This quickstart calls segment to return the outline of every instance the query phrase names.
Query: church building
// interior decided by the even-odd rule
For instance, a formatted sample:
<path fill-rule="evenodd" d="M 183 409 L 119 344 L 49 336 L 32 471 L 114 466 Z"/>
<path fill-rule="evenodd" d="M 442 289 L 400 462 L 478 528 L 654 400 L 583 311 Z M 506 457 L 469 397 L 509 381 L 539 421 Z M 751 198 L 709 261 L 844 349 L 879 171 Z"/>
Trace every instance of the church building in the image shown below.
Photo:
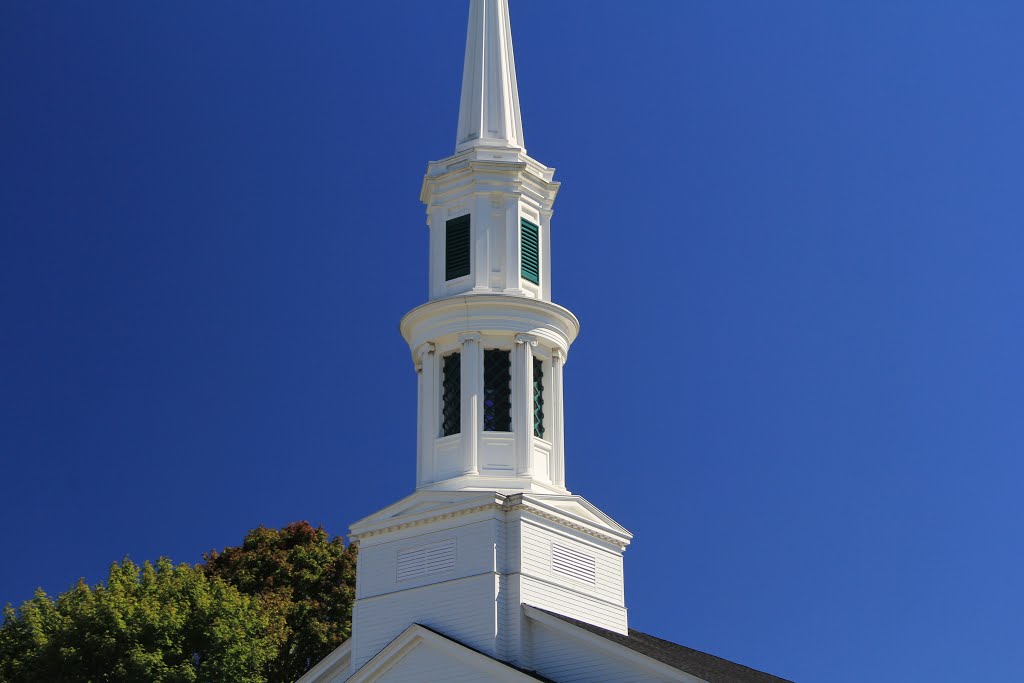
<path fill-rule="evenodd" d="M 553 206 L 559 187 L 553 171 L 525 152 L 507 0 L 471 0 L 455 154 L 428 165 L 421 192 L 429 228 L 429 301 L 407 313 L 400 323 L 417 373 L 418 417 L 415 492 L 351 526 L 350 538 L 359 548 L 352 637 L 301 678 L 299 683 L 404 683 L 482 681 L 768 683 L 785 680 L 630 629 L 625 601 L 623 555 L 633 536 L 591 502 L 567 489 L 563 437 L 563 368 L 580 327 L 575 315 L 552 301 L 550 242 Z"/>

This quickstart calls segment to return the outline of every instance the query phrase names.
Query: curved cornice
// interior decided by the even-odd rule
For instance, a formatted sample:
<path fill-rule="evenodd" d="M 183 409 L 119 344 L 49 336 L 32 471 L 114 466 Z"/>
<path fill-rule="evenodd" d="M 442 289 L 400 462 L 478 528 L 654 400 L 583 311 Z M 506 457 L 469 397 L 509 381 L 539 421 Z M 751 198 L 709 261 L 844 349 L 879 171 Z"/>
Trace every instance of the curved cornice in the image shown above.
<path fill-rule="evenodd" d="M 505 294 L 469 294 L 432 301 L 415 308 L 404 316 L 400 324 L 401 334 L 412 349 L 445 336 L 473 332 L 529 334 L 546 341 L 549 345 L 566 353 L 579 332 L 580 322 L 567 308 L 542 300 Z"/>

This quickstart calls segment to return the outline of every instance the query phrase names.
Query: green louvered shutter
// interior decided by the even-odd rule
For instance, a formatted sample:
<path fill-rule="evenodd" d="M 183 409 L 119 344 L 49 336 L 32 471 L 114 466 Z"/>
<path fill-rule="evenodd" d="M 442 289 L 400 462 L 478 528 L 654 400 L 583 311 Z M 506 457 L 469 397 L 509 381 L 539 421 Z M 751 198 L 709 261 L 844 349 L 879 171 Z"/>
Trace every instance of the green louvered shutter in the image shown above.
<path fill-rule="evenodd" d="M 470 214 L 446 221 L 445 262 L 445 278 L 447 282 L 470 274 Z"/>
<path fill-rule="evenodd" d="M 521 219 L 521 274 L 523 278 L 535 284 L 539 284 L 540 263 L 539 258 L 539 227 L 526 219 Z"/>

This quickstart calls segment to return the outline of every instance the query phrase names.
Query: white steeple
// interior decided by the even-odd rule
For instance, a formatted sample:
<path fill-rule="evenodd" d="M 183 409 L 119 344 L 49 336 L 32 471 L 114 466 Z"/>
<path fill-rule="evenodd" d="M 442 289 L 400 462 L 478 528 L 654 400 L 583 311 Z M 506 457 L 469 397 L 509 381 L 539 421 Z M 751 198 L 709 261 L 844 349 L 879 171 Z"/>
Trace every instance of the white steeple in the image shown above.
<path fill-rule="evenodd" d="M 563 368 L 580 326 L 573 313 L 551 301 L 551 217 L 558 186 L 552 170 L 525 154 L 506 0 L 471 0 L 458 139 L 454 155 L 429 164 L 421 190 L 429 229 L 429 298 L 401 320 L 401 332 L 412 352 L 418 395 L 415 490 L 410 496 L 351 526 L 351 539 L 360 545 L 349 672 L 361 668 L 414 622 L 436 630 L 490 656 L 520 666 L 530 666 L 529 630 L 522 605 L 531 605 L 624 634 L 628 632 L 624 600 L 622 555 L 632 535 L 586 500 L 566 490 L 563 424 Z"/>
<path fill-rule="evenodd" d="M 456 144 L 458 151 L 474 146 L 482 145 L 521 149 L 525 147 L 520 109 L 507 0 L 471 0 L 463 76 L 461 103 Z"/>
<path fill-rule="evenodd" d="M 552 208 L 559 186 L 553 179 L 554 171 L 526 155 L 523 145 L 507 0 L 471 0 L 457 148 L 453 156 L 429 164 L 420 198 L 428 206 L 430 301 L 408 313 L 400 325 L 420 375 L 418 489 L 565 494 L 562 418 L 562 369 L 579 328 L 574 314 L 551 301 L 550 239 Z"/>

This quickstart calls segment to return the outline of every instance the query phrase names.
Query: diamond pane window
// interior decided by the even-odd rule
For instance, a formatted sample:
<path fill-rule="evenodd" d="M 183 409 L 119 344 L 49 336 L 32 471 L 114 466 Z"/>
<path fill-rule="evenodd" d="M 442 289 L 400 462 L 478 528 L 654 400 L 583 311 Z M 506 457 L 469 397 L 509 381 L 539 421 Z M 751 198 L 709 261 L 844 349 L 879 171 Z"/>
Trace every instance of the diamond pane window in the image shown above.
<path fill-rule="evenodd" d="M 445 280 L 449 281 L 470 274 L 470 214 L 446 221 L 445 258 Z"/>
<path fill-rule="evenodd" d="M 539 259 L 539 227 L 526 219 L 521 219 L 521 257 L 522 263 L 521 272 L 522 278 L 539 285 L 540 264 Z"/>
<path fill-rule="evenodd" d="M 484 396 L 483 427 L 484 431 L 511 431 L 511 362 L 510 351 L 491 349 L 484 352 Z"/>
<path fill-rule="evenodd" d="M 460 433 L 461 427 L 461 355 L 457 352 L 444 357 L 442 371 L 442 435 L 447 436 Z"/>
<path fill-rule="evenodd" d="M 534 358 L 533 361 L 533 415 L 534 437 L 543 438 L 545 432 L 543 407 L 544 405 L 543 362 L 539 359 Z"/>

